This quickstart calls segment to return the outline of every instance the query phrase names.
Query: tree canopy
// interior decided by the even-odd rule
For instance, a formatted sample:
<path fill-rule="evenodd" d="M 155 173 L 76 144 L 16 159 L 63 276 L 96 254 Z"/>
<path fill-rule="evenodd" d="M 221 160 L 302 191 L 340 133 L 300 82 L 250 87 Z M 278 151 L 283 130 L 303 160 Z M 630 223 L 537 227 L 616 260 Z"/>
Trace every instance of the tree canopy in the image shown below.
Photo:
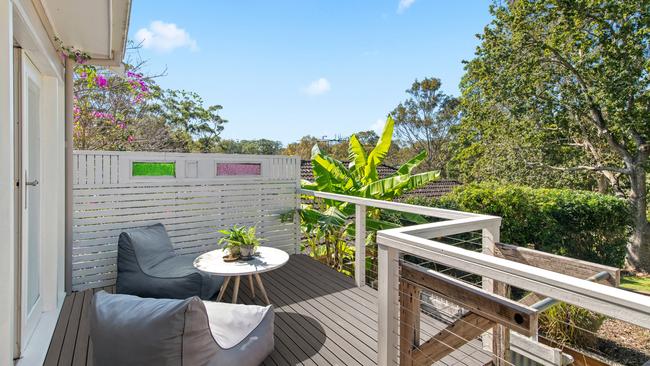
<path fill-rule="evenodd" d="M 403 141 L 415 151 L 426 150 L 428 159 L 422 165 L 428 169 L 435 169 L 444 172 L 450 156 L 449 141 L 449 130 L 459 122 L 458 106 L 459 102 L 457 98 L 444 94 L 440 89 L 442 85 L 440 79 L 434 78 L 426 78 L 420 81 L 416 79 L 406 92 L 409 97 L 395 108 L 391 114 L 395 121 L 396 133 L 397 137 Z"/>
<path fill-rule="evenodd" d="M 481 35 L 475 58 L 466 64 L 466 73 L 461 84 L 463 119 L 455 134 L 457 151 L 453 166 L 461 175 L 487 180 L 506 174 L 525 181 L 527 174 L 537 168 L 544 174 L 585 184 L 599 180 L 606 185 L 607 190 L 627 197 L 634 209 L 635 231 L 628 249 L 628 264 L 638 269 L 650 270 L 650 226 L 646 218 L 647 199 L 646 174 L 648 167 L 650 128 L 650 0 L 615 1 L 565 0 L 542 0 L 538 1 L 514 1 L 490 7 L 494 18 Z"/>
<path fill-rule="evenodd" d="M 145 75 L 141 70 L 145 63 L 137 61 L 130 64 L 127 60 L 125 75 L 117 74 L 105 68 L 86 64 L 82 58 L 75 69 L 74 82 L 74 147 L 80 149 L 126 151 L 147 151 L 212 152 L 216 149 L 220 134 L 226 121 L 219 114 L 222 108 L 220 105 L 206 105 L 197 93 L 179 90 L 163 89 L 155 83 L 155 75 Z"/>

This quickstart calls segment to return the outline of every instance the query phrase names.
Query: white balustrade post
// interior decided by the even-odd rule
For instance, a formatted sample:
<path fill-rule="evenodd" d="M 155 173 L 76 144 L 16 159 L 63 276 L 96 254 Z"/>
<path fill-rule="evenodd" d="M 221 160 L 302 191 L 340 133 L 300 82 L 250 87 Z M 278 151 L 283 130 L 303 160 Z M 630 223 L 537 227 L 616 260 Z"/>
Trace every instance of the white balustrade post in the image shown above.
<path fill-rule="evenodd" d="M 394 248 L 379 244 L 378 247 L 378 288 L 379 302 L 378 313 L 379 317 L 378 322 L 378 365 L 383 366 L 394 365 L 397 361 L 399 338 L 398 334 L 399 326 L 399 321 L 398 316 L 399 312 L 398 303 L 399 289 L 398 291 L 399 276 L 398 251 Z"/>
<path fill-rule="evenodd" d="M 510 336 L 509 331 L 505 326 L 497 325 L 482 338 L 484 343 L 484 349 L 490 349 L 493 353 L 493 364 L 500 366 L 509 364 L 509 360 Z M 488 255 L 495 256 L 496 245 L 500 240 L 500 220 L 491 223 L 482 230 L 482 252 Z M 489 278 L 483 277 L 482 282 L 483 289 L 501 296 L 507 296 L 507 284 L 497 282 Z"/>
<path fill-rule="evenodd" d="M 366 206 L 357 204 L 355 206 L 355 279 L 356 285 L 360 287 L 365 285 L 366 271 L 366 267 L 365 263 L 366 259 Z"/>

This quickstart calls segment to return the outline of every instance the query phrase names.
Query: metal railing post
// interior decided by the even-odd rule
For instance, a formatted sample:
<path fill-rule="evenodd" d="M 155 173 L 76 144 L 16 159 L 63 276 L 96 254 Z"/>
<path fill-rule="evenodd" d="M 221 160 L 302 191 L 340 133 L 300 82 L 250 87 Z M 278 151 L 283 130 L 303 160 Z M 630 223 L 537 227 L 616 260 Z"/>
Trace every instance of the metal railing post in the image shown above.
<path fill-rule="evenodd" d="M 355 209 L 355 279 L 356 285 L 360 287 L 365 285 L 366 273 L 366 230 L 366 205 L 355 204 Z"/>
<path fill-rule="evenodd" d="M 378 247 L 378 293 L 379 297 L 378 316 L 378 365 L 383 366 L 394 365 L 397 361 L 399 335 L 398 334 L 399 324 L 398 313 L 399 315 L 398 301 L 399 289 L 398 291 L 399 271 L 399 266 L 398 261 L 399 257 L 397 249 L 379 244 Z"/>

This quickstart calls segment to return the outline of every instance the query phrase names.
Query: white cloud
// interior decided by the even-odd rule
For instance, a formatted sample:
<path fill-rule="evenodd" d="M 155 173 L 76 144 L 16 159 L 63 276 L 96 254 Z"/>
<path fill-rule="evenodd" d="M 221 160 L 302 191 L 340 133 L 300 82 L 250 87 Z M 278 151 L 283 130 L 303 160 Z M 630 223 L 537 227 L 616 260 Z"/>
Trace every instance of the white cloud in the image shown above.
<path fill-rule="evenodd" d="M 382 132 L 386 122 L 386 119 L 382 118 L 378 118 L 370 127 L 370 129 L 374 131 L 379 135 L 381 135 Z"/>
<path fill-rule="evenodd" d="M 414 0 L 399 0 L 397 12 L 400 13 L 404 12 L 407 9 L 416 1 Z"/>
<path fill-rule="evenodd" d="M 136 42 L 141 43 L 143 48 L 150 48 L 156 51 L 163 52 L 169 52 L 177 48 L 181 48 L 186 47 L 193 51 L 199 50 L 196 41 L 190 37 L 189 33 L 185 30 L 172 23 L 166 23 L 159 20 L 151 22 L 148 28 L 142 28 L 137 31 L 135 35 Z"/>
<path fill-rule="evenodd" d="M 325 93 L 331 90 L 331 86 L 329 81 L 325 78 L 320 78 L 311 82 L 307 87 L 303 89 L 303 92 L 309 95 L 320 95 Z"/>

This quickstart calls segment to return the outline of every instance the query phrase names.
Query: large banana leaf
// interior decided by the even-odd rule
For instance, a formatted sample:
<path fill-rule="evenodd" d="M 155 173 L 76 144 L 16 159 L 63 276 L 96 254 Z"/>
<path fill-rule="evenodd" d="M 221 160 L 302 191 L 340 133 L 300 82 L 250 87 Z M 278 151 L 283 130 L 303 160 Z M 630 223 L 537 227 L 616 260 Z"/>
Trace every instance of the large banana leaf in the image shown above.
<path fill-rule="evenodd" d="M 409 183 L 411 175 L 407 174 L 402 174 L 404 175 L 393 176 L 378 180 L 368 184 L 361 189 L 362 196 L 364 197 L 380 199 L 385 198 L 390 198 L 394 197 L 396 192 Z"/>
<path fill-rule="evenodd" d="M 318 188 L 318 184 L 313 182 L 308 181 L 304 179 L 301 179 L 301 188 L 311 190 L 317 190 Z"/>
<path fill-rule="evenodd" d="M 440 171 L 428 171 L 430 172 L 418 173 L 420 174 L 411 175 L 409 180 L 406 185 L 402 186 L 399 193 L 416 189 L 438 179 L 440 175 Z"/>
<path fill-rule="evenodd" d="M 369 159 L 368 160 L 365 169 L 364 175 L 361 179 L 362 184 L 367 184 L 371 182 L 373 182 L 379 179 L 377 170 L 377 166 L 374 161 L 375 160 Z"/>
<path fill-rule="evenodd" d="M 418 154 L 405 163 L 398 169 L 394 175 L 411 174 L 414 169 L 418 166 L 427 158 L 427 154 L 426 150 L 424 150 Z"/>
<path fill-rule="evenodd" d="M 367 217 L 366 220 L 366 230 L 369 232 L 390 229 L 397 228 L 401 226 L 395 223 L 378 219 Z M 356 233 L 356 226 L 351 224 L 347 227 L 346 234 L 353 238 Z"/>
<path fill-rule="evenodd" d="M 397 228 L 401 226 L 398 224 L 387 221 L 370 218 L 366 218 L 366 229 L 369 231 L 376 231 Z"/>
<path fill-rule="evenodd" d="M 322 212 L 314 209 L 306 205 L 302 205 L 300 212 L 301 219 L 307 223 L 318 223 L 321 229 L 342 227 L 345 223 L 347 217 L 342 213 L 335 207 L 331 206 Z"/>
<path fill-rule="evenodd" d="M 393 132 L 394 121 L 390 115 L 387 120 L 379 140 L 376 145 L 373 149 L 368 156 L 368 163 L 366 166 L 364 177 L 368 177 L 372 174 L 372 170 L 376 170 L 376 167 L 380 165 L 383 161 L 387 155 L 391 145 Z"/>
<path fill-rule="evenodd" d="M 325 154 L 321 154 L 317 147 L 313 150 L 319 152 L 312 156 L 312 167 L 317 185 L 318 185 L 318 190 L 325 191 L 336 192 L 341 190 L 346 191 L 354 186 L 354 181 L 350 175 L 349 171 L 345 168 L 343 164 L 337 160 L 331 158 Z"/>
<path fill-rule="evenodd" d="M 355 178 L 360 178 L 361 174 L 364 170 L 366 163 L 367 159 L 365 150 L 363 146 L 359 141 L 355 135 L 352 135 L 349 140 L 349 146 L 348 151 L 350 163 L 349 167 L 351 172 L 354 174 Z"/>
<path fill-rule="evenodd" d="M 396 211 L 392 210 L 386 210 L 381 212 L 392 216 L 397 217 L 400 221 L 405 222 L 409 225 L 414 224 L 424 224 L 429 222 L 424 216 L 417 214 L 405 212 Z"/>

